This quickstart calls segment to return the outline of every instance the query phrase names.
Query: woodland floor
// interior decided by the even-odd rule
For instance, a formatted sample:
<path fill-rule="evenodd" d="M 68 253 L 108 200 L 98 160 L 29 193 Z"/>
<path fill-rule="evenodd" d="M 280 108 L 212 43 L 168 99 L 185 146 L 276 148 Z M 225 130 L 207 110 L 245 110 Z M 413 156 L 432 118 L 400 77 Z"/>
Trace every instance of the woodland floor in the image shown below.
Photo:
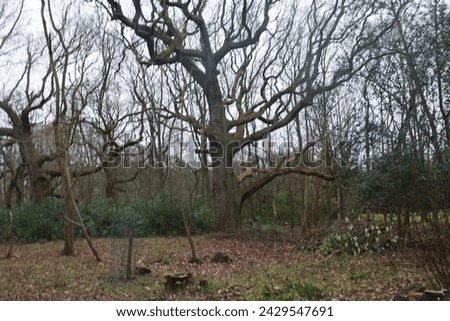
<path fill-rule="evenodd" d="M 135 239 L 137 264 L 151 269 L 151 273 L 127 282 L 111 279 L 111 272 L 118 267 L 111 263 L 111 258 L 118 241 L 109 239 L 98 239 L 93 242 L 105 262 L 97 263 L 84 240 L 77 240 L 76 247 L 78 252 L 76 257 L 63 257 L 58 254 L 63 246 L 62 242 L 48 242 L 15 246 L 13 259 L 0 259 L 0 300 L 392 300 L 399 289 L 417 285 L 427 285 L 427 277 L 415 261 L 412 251 L 404 249 L 380 254 L 368 254 L 360 256 L 349 256 L 345 255 L 324 257 L 312 250 L 295 243 L 279 242 L 265 242 L 207 235 L 194 238 L 198 257 L 202 259 L 204 264 L 189 264 L 190 252 L 187 238 L 180 237 Z M 185 289 L 167 292 L 164 286 L 164 276 L 168 274 L 192 272 L 192 282 Z M 211 258 L 219 251 L 226 253 L 233 261 L 229 263 L 210 263 Z M 0 245 L 0 257 L 4 256 L 7 250 L 6 245 Z"/>

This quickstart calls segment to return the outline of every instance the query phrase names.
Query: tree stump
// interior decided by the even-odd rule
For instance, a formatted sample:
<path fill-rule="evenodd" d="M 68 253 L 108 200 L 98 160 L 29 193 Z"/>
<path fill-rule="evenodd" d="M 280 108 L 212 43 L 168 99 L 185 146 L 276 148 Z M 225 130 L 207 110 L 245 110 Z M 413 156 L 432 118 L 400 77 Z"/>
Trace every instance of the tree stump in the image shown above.
<path fill-rule="evenodd" d="M 144 275 L 151 274 L 151 269 L 143 266 L 139 266 L 135 268 L 135 275 L 139 276 Z"/>
<path fill-rule="evenodd" d="M 195 264 L 202 264 L 202 260 L 197 257 L 191 257 L 188 261 L 188 263 Z"/>
<path fill-rule="evenodd" d="M 165 283 L 164 283 L 166 291 L 173 291 L 185 288 L 191 281 L 192 279 L 192 273 L 176 273 L 178 274 L 173 274 L 165 275 Z"/>
<path fill-rule="evenodd" d="M 211 262 L 216 263 L 231 263 L 233 260 L 226 254 L 222 252 L 217 252 L 213 257 L 211 260 Z"/>

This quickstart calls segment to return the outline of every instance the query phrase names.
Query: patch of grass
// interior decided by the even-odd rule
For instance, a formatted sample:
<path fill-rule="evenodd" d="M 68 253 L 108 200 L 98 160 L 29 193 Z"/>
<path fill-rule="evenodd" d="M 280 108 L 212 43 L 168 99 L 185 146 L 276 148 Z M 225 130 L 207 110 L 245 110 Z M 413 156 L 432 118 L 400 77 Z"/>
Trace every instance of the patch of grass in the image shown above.
<path fill-rule="evenodd" d="M 275 300 L 280 301 L 303 300 L 317 300 L 323 297 L 324 289 L 325 285 L 319 281 L 311 278 L 305 278 L 303 272 L 298 265 L 289 267 L 279 266 L 275 266 L 259 271 L 249 269 L 240 274 L 231 275 L 229 284 L 233 284 L 235 289 L 237 284 L 240 289 L 240 296 L 236 299 L 249 300 Z"/>
<path fill-rule="evenodd" d="M 283 301 L 296 300 L 302 299 L 305 300 L 319 300 L 322 296 L 323 290 L 318 286 L 314 283 L 308 281 L 304 283 L 298 282 L 290 283 L 286 282 L 281 288 L 277 289 L 277 291 L 266 291 L 265 293 L 267 300 L 279 300 Z"/>
<path fill-rule="evenodd" d="M 353 272 L 352 270 L 349 275 L 349 280 L 354 281 L 358 281 L 365 280 L 369 279 L 370 274 L 367 272 L 357 271 Z"/>
<path fill-rule="evenodd" d="M 323 295 L 323 291 L 321 288 L 314 284 L 310 283 L 306 283 L 301 285 L 298 289 L 298 292 L 300 296 L 305 298 L 309 300 L 316 300 L 321 299 Z"/>
<path fill-rule="evenodd" d="M 388 269 L 381 271 L 380 276 L 383 280 L 390 280 L 396 277 L 396 271 L 391 269 Z"/>

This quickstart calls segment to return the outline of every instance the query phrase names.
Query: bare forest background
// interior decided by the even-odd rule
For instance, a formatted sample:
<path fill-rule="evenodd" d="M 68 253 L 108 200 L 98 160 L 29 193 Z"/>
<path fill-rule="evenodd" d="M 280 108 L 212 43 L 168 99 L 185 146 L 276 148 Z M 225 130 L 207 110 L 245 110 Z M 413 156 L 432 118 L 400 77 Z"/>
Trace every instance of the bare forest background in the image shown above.
<path fill-rule="evenodd" d="M 0 199 L 3 241 L 13 236 L 27 242 L 42 239 L 65 239 L 64 254 L 73 255 L 76 235 L 108 236 L 114 220 L 135 220 L 141 235 L 184 233 L 182 211 L 193 232 L 286 229 L 307 233 L 314 228 L 348 220 L 371 220 L 392 224 L 400 240 L 408 237 L 413 222 L 440 222 L 450 207 L 450 14 L 444 0 L 310 1 L 251 0 L 237 1 L 199 0 L 101 1 L 2 1 L 0 5 Z"/>

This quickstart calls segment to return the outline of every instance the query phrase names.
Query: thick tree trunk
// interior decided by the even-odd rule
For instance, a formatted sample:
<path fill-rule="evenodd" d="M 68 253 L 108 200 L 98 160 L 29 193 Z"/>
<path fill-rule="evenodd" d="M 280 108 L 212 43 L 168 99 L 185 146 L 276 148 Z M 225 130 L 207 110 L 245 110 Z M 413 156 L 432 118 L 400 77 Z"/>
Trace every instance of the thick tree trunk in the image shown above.
<path fill-rule="evenodd" d="M 235 174 L 233 168 L 228 168 L 225 166 L 221 166 L 213 169 L 213 186 L 212 190 L 213 194 L 213 207 L 215 211 L 215 231 L 234 231 L 238 229 L 240 225 L 240 216 L 242 201 L 242 191 L 239 185 L 239 183 Z"/>
<path fill-rule="evenodd" d="M 113 169 L 112 169 L 105 167 L 104 170 L 106 183 L 105 181 L 105 194 L 106 198 L 111 199 L 116 202 L 117 200 L 117 193 L 116 189 L 114 176 Z"/>
<path fill-rule="evenodd" d="M 25 143 L 20 144 L 20 150 L 23 162 L 27 165 L 28 173 L 30 179 L 31 189 L 31 197 L 33 202 L 37 203 L 41 201 L 52 194 L 51 187 L 50 189 L 49 183 L 41 173 L 41 165 L 39 164 L 40 154 L 35 148 L 30 136 L 25 139 Z"/>
<path fill-rule="evenodd" d="M 218 75 L 216 64 L 211 59 L 207 68 L 207 81 L 204 87 L 206 92 L 210 115 L 210 125 L 208 129 L 210 144 L 210 153 L 212 160 L 212 181 L 213 207 L 215 211 L 215 230 L 220 232 L 227 231 L 234 231 L 238 229 L 240 225 L 240 213 L 242 205 L 243 192 L 240 188 L 239 183 L 233 169 L 233 147 L 230 143 L 230 137 L 227 126 L 227 121 L 223 99 L 217 75 Z"/>

